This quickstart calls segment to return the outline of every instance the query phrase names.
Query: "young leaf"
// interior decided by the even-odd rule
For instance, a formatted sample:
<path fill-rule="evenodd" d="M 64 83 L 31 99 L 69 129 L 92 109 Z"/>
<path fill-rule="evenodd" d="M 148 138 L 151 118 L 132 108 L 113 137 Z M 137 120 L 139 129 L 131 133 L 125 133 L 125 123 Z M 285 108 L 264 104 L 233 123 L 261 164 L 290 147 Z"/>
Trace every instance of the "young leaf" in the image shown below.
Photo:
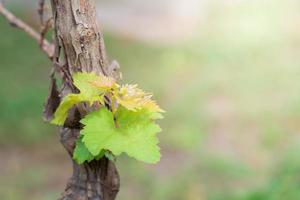
<path fill-rule="evenodd" d="M 119 104 L 120 104 L 129 110 L 135 111 L 138 110 L 142 109 L 146 109 L 151 112 L 164 112 L 156 103 L 155 101 L 151 99 L 152 95 L 148 93 L 146 93 L 135 85 L 126 84 L 121 86 L 115 95 L 116 98 Z"/>
<path fill-rule="evenodd" d="M 104 104 L 103 99 L 104 92 L 107 90 L 107 85 L 114 84 L 115 84 L 112 79 L 108 78 L 103 75 L 99 76 L 93 73 L 81 72 L 83 73 L 78 73 L 73 76 L 74 84 L 79 90 L 81 92 L 78 94 L 69 94 L 63 98 L 63 99 L 56 111 L 54 115 L 54 119 L 50 122 L 53 124 L 59 125 L 63 125 L 67 117 L 69 109 L 71 109 L 74 105 L 79 103 L 82 102 L 88 102 L 91 104 L 95 102 L 95 101 L 99 101 L 100 103 Z M 100 82 L 103 84 L 95 86 L 94 84 Z"/>
<path fill-rule="evenodd" d="M 93 155 L 97 155 L 103 148 L 109 150 L 115 155 L 119 155 L 124 152 L 130 156 L 142 161 L 149 163 L 155 163 L 159 161 L 160 155 L 158 144 L 158 139 L 156 138 L 156 134 L 161 131 L 158 125 L 153 122 L 151 113 L 144 109 L 136 112 L 130 111 L 120 106 L 116 114 L 117 119 L 116 120 L 117 128 L 115 125 L 112 113 L 107 108 L 103 108 L 98 111 L 89 114 L 81 121 L 85 126 L 81 132 L 84 144 Z"/>
<path fill-rule="evenodd" d="M 104 155 L 105 157 L 105 153 L 108 151 L 105 150 L 104 150 L 100 151 L 100 152 L 96 157 L 95 155 L 95 160 L 100 160 Z"/>
<path fill-rule="evenodd" d="M 106 151 L 105 154 L 104 154 L 107 159 L 114 162 L 115 160 L 115 156 L 111 153 L 108 151 Z"/>
<path fill-rule="evenodd" d="M 53 120 L 50 122 L 53 124 L 59 125 L 63 125 L 67 117 L 69 109 L 73 107 L 75 104 L 80 102 L 81 100 L 80 95 L 76 94 L 68 94 L 68 95 L 64 97 L 62 101 L 56 111 L 55 111 Z"/>
<path fill-rule="evenodd" d="M 116 132 L 112 113 L 107 109 L 103 108 L 98 111 L 93 112 L 85 116 L 85 118 L 81 120 L 81 123 L 85 125 L 85 126 L 81 132 L 80 132 L 83 137 L 83 142 L 84 142 L 86 146 L 93 155 L 97 155 L 102 149 L 105 149 L 104 144 L 107 141 L 101 137 L 108 137 Z"/>
<path fill-rule="evenodd" d="M 74 84 L 80 92 L 77 94 L 69 94 L 65 96 L 54 114 L 54 118 L 51 123 L 59 125 L 63 125 L 68 115 L 68 111 L 76 104 L 83 102 L 88 102 L 91 106 L 96 100 L 104 105 L 104 96 L 109 97 L 110 112 L 107 108 L 103 108 L 95 112 L 89 114 L 81 121 L 85 126 L 81 132 L 81 136 L 76 143 L 73 155 L 74 160 L 80 164 L 86 161 L 97 160 L 104 156 L 114 161 L 114 155 L 119 155 L 124 152 L 130 156 L 142 161 L 150 163 L 155 163 L 159 161 L 160 155 L 156 134 L 161 130 L 159 126 L 153 120 L 162 118 L 161 112 L 165 112 L 152 99 L 152 94 L 146 93 L 135 85 L 127 85 L 119 86 L 114 79 L 101 75 L 97 75 L 93 73 L 82 72 L 74 75 L 73 78 Z"/>
<path fill-rule="evenodd" d="M 89 162 L 94 159 L 94 157 L 88 150 L 83 143 L 81 138 L 79 138 L 76 142 L 76 146 L 73 153 L 73 159 L 79 164 L 81 164 L 85 162 L 85 161 Z"/>
<path fill-rule="evenodd" d="M 80 137 L 76 142 L 76 146 L 73 153 L 73 159 L 79 164 L 83 164 L 85 162 L 89 162 L 95 159 L 95 160 L 99 160 L 100 159 L 105 155 L 106 155 L 107 151 L 105 150 L 100 151 L 100 153 L 98 155 L 94 156 L 90 153 L 88 149 L 87 149 L 82 141 L 82 137 Z"/>
<path fill-rule="evenodd" d="M 94 73 L 82 72 L 73 75 L 73 82 L 75 86 L 79 89 L 83 97 L 83 98 L 88 99 L 92 97 L 96 96 L 108 90 L 116 84 L 114 80 L 114 79 L 105 76 L 101 74 L 102 75 L 97 75 Z"/>

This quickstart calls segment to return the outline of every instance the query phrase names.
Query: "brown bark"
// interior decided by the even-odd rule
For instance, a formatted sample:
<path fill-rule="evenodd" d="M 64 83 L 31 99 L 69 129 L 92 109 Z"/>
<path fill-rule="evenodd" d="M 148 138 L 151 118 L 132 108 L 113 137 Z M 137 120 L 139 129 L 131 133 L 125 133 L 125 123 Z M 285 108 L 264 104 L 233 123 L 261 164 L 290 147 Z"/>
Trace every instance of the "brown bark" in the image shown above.
<path fill-rule="evenodd" d="M 55 40 L 55 50 L 53 58 L 53 63 L 58 66 L 63 75 L 63 88 L 60 94 L 60 98 L 70 92 L 77 92 L 72 83 L 71 77 L 73 73 L 80 71 L 94 72 L 98 74 L 102 73 L 106 75 L 110 75 L 104 44 L 103 36 L 98 26 L 95 7 L 94 0 L 51 0 L 51 4 L 53 13 Z M 63 200 L 114 200 L 119 189 L 119 177 L 114 163 L 104 157 L 98 161 L 94 161 L 80 165 L 73 161 L 73 174 L 69 181 L 65 190 L 60 199 Z M 64 126 L 60 131 L 61 138 L 61 142 L 72 157 L 75 142 L 78 137 L 80 129 L 79 119 L 90 110 L 85 105 L 81 105 L 71 111 Z M 56 94 L 52 90 L 50 94 Z"/>
<path fill-rule="evenodd" d="M 117 62 L 113 60 L 112 65 L 108 65 L 104 44 L 103 35 L 98 27 L 94 0 L 51 0 L 54 26 L 54 44 L 47 41 L 44 36 L 49 27 L 47 23 L 40 34 L 33 29 L 21 20 L 17 18 L 5 8 L 0 0 L 0 14 L 4 16 L 10 24 L 22 30 L 32 37 L 40 43 L 40 47 L 53 62 L 53 71 L 51 75 L 50 89 L 44 112 L 44 119 L 47 121 L 51 120 L 55 111 L 59 104 L 62 97 L 71 92 L 77 92 L 72 82 L 72 74 L 76 72 L 84 71 L 111 76 L 117 79 L 117 74 L 115 71 L 119 67 Z M 73 161 L 73 175 L 69 180 L 60 200 L 114 200 L 119 190 L 119 176 L 114 163 L 104 157 L 97 161 L 96 160 L 80 165 Z M 67 119 L 64 125 L 60 130 L 60 137 L 61 142 L 71 157 L 72 157 L 76 139 L 78 138 L 81 126 L 79 121 L 85 114 L 94 109 L 82 104 L 71 110 Z M 62 89 L 58 91 L 54 75 L 57 71 L 62 77 Z M 40 7 L 39 11 L 42 24 L 43 26 L 43 10 L 44 0 L 40 0 Z M 109 106 L 109 98 L 107 102 Z"/>
<path fill-rule="evenodd" d="M 114 200 L 118 192 L 119 188 L 119 176 L 113 163 L 104 157 L 98 161 L 94 161 L 80 165 L 73 161 L 73 174 L 67 184 L 66 188 L 61 197 L 60 200 Z M 61 142 L 67 150 L 71 157 L 74 148 L 75 142 L 79 134 L 80 129 L 62 128 L 60 132 L 61 138 Z"/>

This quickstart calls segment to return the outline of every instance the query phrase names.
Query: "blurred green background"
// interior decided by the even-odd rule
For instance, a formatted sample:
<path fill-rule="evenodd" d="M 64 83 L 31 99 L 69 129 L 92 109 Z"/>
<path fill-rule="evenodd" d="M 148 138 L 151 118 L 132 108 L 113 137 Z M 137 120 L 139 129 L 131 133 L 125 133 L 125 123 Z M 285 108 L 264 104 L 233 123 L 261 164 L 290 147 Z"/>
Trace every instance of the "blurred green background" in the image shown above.
<path fill-rule="evenodd" d="M 105 32 L 105 40 L 108 54 L 120 63 L 124 82 L 137 83 L 147 91 L 152 91 L 158 102 L 167 112 L 164 119 L 160 121 L 163 131 L 159 134 L 162 151 L 162 161 L 156 165 L 147 165 L 124 156 L 117 159 L 117 164 L 121 178 L 121 188 L 117 199 L 122 200 L 294 200 L 300 199 L 300 157 L 297 153 L 300 148 L 300 2 L 293 0 L 274 0 L 270 1 L 258 0 L 243 0 L 219 1 L 215 0 L 206 5 L 205 10 L 206 15 L 187 37 L 172 42 L 139 40 L 115 32 Z M 10 27 L 4 19 L 0 18 L 0 200 L 50 200 L 58 198 L 71 174 L 70 159 L 58 141 L 56 128 L 43 122 L 41 116 L 48 89 L 48 76 L 51 66 L 34 41 L 23 33 Z M 13 6 L 12 10 L 25 21 L 35 26 L 36 7 L 25 9 Z M 184 24 L 178 23 L 179 31 L 186 32 Z"/>

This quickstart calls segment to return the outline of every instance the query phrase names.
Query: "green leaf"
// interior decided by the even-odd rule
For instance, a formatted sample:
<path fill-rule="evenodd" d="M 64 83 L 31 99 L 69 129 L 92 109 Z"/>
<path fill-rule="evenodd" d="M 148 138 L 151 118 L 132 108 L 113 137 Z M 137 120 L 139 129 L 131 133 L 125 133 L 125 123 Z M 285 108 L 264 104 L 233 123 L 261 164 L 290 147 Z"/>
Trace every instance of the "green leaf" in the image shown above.
<path fill-rule="evenodd" d="M 100 80 L 100 77 L 98 76 L 94 73 L 81 72 L 73 75 L 73 83 L 80 91 L 80 92 L 82 98 L 87 100 L 87 101 L 94 97 L 99 95 L 99 94 L 104 92 L 104 90 L 102 88 L 93 86 L 93 82 L 96 82 Z"/>
<path fill-rule="evenodd" d="M 79 138 L 76 142 L 76 146 L 73 153 L 73 159 L 79 164 L 81 164 L 85 162 L 85 161 L 89 162 L 94 159 L 94 157 L 88 150 L 85 146 L 84 143 L 83 143 L 81 138 Z"/>
<path fill-rule="evenodd" d="M 99 154 L 95 156 L 91 154 L 82 141 L 82 137 L 80 137 L 76 142 L 76 146 L 73 153 L 73 158 L 78 164 L 82 164 L 86 161 L 89 162 L 95 159 L 95 160 L 99 160 L 100 159 L 105 155 L 106 156 L 107 151 L 105 150 L 100 151 L 100 153 Z"/>
<path fill-rule="evenodd" d="M 104 154 L 107 159 L 114 162 L 115 160 L 115 158 L 113 154 L 108 151 L 106 151 L 105 154 Z"/>
<path fill-rule="evenodd" d="M 96 157 L 95 155 L 95 160 L 99 160 L 104 156 L 107 151 L 105 150 L 104 150 L 100 151 L 100 152 Z"/>
<path fill-rule="evenodd" d="M 81 101 L 80 95 L 74 94 L 68 94 L 68 95 L 64 97 L 62 101 L 54 114 L 54 119 L 50 122 L 53 124 L 59 125 L 63 125 L 67 117 L 69 109 L 71 109 L 73 106 Z"/>
<path fill-rule="evenodd" d="M 99 149 L 100 144 L 104 145 L 105 141 L 102 140 L 97 137 L 99 137 L 110 136 L 107 134 L 115 133 L 116 131 L 114 126 L 114 122 L 112 113 L 105 108 L 103 108 L 98 111 L 94 112 L 93 112 L 85 116 L 86 117 L 80 121 L 85 125 L 85 126 L 81 132 L 83 136 L 83 142 L 84 142 L 86 146 L 93 155 L 97 155 L 101 150 L 106 148 L 100 147 Z M 94 137 L 95 139 L 92 138 Z"/>
<path fill-rule="evenodd" d="M 158 140 L 156 134 L 161 131 L 160 127 L 152 121 L 152 113 L 145 110 L 134 111 L 130 111 L 122 107 L 119 107 L 116 116 L 116 125 L 115 125 L 112 113 L 107 109 L 103 108 L 98 111 L 89 114 L 81 121 L 85 126 L 81 132 L 84 144 L 93 155 L 97 155 L 102 149 L 110 150 L 115 155 L 119 155 L 124 152 L 130 156 L 142 161 L 149 163 L 155 163 L 159 161 L 160 157 L 159 147 L 157 146 Z"/>
<path fill-rule="evenodd" d="M 75 105 L 81 102 L 88 102 L 92 104 L 96 101 L 98 101 L 103 104 L 103 96 L 104 91 L 102 88 L 96 87 L 92 87 L 91 84 L 94 81 L 98 81 L 100 77 L 93 73 L 89 73 L 83 72 L 82 73 L 78 73 L 73 76 L 74 84 L 80 91 L 80 93 L 78 94 L 69 94 L 65 96 L 54 114 L 54 119 L 50 122 L 53 124 L 59 125 L 63 125 L 68 115 L 68 111 Z"/>

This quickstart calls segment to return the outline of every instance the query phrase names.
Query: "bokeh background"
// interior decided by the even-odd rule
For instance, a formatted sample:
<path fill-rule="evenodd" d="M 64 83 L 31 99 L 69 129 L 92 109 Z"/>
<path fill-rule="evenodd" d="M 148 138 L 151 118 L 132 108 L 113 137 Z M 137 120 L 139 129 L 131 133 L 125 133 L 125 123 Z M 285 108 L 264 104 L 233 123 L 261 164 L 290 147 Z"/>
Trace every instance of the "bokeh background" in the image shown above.
<path fill-rule="evenodd" d="M 153 92 L 158 102 L 167 112 L 164 119 L 160 121 L 163 131 L 159 134 L 162 151 L 162 160 L 156 165 L 147 165 L 122 155 L 116 162 L 121 176 L 121 188 L 117 199 L 122 200 L 300 200 L 300 31 L 300 2 L 296 0 L 163 0 L 144 1 L 132 0 L 104 1 L 98 0 L 99 18 L 105 33 L 105 42 L 110 59 L 116 59 L 120 63 L 124 82 L 137 83 L 147 91 Z M 58 198 L 71 174 L 70 159 L 58 141 L 58 136 L 56 128 L 42 121 L 41 115 L 49 84 L 48 77 L 51 66 L 34 41 L 23 33 L 10 27 L 4 19 L 0 18 L 0 200 L 50 200 Z M 37 1 L 6 0 L 6 5 L 17 15 L 30 24 L 37 28 Z"/>

